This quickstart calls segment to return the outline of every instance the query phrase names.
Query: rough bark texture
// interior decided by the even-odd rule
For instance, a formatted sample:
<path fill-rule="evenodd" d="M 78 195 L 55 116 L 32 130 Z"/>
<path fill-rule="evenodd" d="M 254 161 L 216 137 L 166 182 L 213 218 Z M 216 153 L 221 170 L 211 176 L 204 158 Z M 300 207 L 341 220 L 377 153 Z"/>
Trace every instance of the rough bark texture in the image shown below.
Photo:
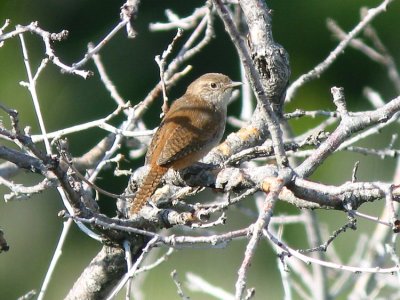
<path fill-rule="evenodd" d="M 127 267 L 125 259 L 125 254 L 123 249 L 115 247 L 104 246 L 101 250 L 86 268 L 67 295 L 65 299 L 68 300 L 88 300 L 90 299 L 95 300 L 105 299 L 115 285 L 127 271 Z"/>

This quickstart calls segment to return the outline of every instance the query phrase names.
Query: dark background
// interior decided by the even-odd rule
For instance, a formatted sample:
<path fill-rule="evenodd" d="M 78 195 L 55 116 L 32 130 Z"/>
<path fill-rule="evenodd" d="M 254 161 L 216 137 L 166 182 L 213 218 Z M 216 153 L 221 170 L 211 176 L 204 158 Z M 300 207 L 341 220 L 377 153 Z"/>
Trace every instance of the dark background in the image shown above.
<path fill-rule="evenodd" d="M 0 224 L 11 247 L 10 252 L 0 254 L 0 299 L 14 299 L 33 289 L 40 288 L 62 228 L 62 221 L 56 214 L 64 207 L 56 191 L 48 191 L 25 201 L 6 203 L 0 201 Z M 289 52 L 292 71 L 291 82 L 321 62 L 338 43 L 328 31 L 325 24 L 328 17 L 335 19 L 345 31 L 351 30 L 359 21 L 360 5 L 377 6 L 381 1 L 310 0 L 306 1 L 267 1 L 273 12 L 273 36 Z M 125 30 L 120 31 L 100 53 L 108 73 L 121 95 L 135 104 L 141 100 L 158 81 L 159 71 L 153 57 L 162 53 L 175 35 L 175 31 L 151 33 L 148 28 L 150 22 L 167 21 L 163 11 L 168 7 L 180 16 L 187 16 L 197 7 L 202 5 L 203 1 L 151 1 L 142 1 L 135 25 L 138 35 L 135 39 L 127 39 Z M 71 64 L 80 60 L 86 51 L 88 42 L 98 43 L 119 21 L 120 7 L 124 1 L 1 0 L 0 5 L 0 25 L 7 18 L 12 20 L 7 32 L 17 25 L 38 21 L 40 26 L 49 32 L 69 31 L 69 39 L 55 44 L 56 55 L 65 63 Z M 80 77 L 61 73 L 58 68 L 50 64 L 39 78 L 37 90 L 48 132 L 104 117 L 116 108 L 97 75 L 86 80 Z M 354 111 L 371 109 L 370 105 L 362 95 L 362 88 L 369 86 L 378 90 L 387 101 L 397 95 L 386 76 L 386 70 L 353 49 L 347 50 L 321 78 L 310 83 L 300 90 L 292 103 L 286 107 L 286 111 L 297 109 L 334 109 L 329 91 L 332 86 L 344 86 L 349 109 Z M 174 285 L 168 274 L 176 268 L 180 279 L 184 281 L 185 272 L 190 271 L 229 291 L 233 292 L 237 270 L 243 258 L 246 240 L 232 242 L 226 249 L 206 250 L 202 249 L 178 251 L 156 271 L 149 273 L 143 287 L 148 299 L 177 299 Z M 19 111 L 22 126 L 32 126 L 32 133 L 40 133 L 28 90 L 18 83 L 27 80 L 19 38 L 6 41 L 0 52 L 0 102 Z M 188 82 L 206 72 L 222 72 L 239 81 L 240 75 L 237 54 L 220 21 L 216 18 L 216 37 L 202 52 L 189 62 L 193 67 L 193 71 L 170 92 L 169 96 L 172 100 L 182 94 Z M 61 299 L 101 246 L 74 227 L 69 236 L 46 298 Z M 330 184 L 340 184 L 350 179 L 354 162 L 360 159 L 359 180 L 391 180 L 396 160 L 382 160 L 350 153 L 338 153 L 328 160 L 311 178 Z M 278 299 L 283 295 L 277 268 L 277 259 L 269 245 L 261 242 L 249 273 L 249 286 L 256 286 L 257 299 Z M 396 2 L 373 22 L 386 46 L 399 62 L 400 37 L 398 33 L 400 4 Z M 76 156 L 83 154 L 104 136 L 105 132 L 99 129 L 93 129 L 68 136 L 71 152 Z M 335 244 L 344 262 L 355 247 L 354 242 L 361 231 L 370 231 L 374 224 L 360 221 L 358 232 L 348 232 L 336 240 Z M 39 37 L 26 33 L 25 37 L 33 71 L 39 66 L 44 53 L 43 43 Z M 127 177 L 112 177 L 112 170 L 102 172 L 98 185 L 111 192 L 120 193 L 126 185 Z M 318 211 L 318 218 L 328 224 L 329 231 L 335 230 L 347 220 L 343 213 L 328 211 Z M 304 231 L 296 226 L 288 226 L 283 234 L 293 247 L 306 247 Z M 228 225 L 220 230 L 246 227 L 255 220 L 233 211 L 228 216 Z M 397 131 L 397 125 L 383 131 L 379 136 L 361 144 L 383 148 L 388 145 L 392 133 Z M 145 119 L 150 128 L 158 125 L 161 100 L 150 107 Z M 321 120 L 293 121 L 294 131 L 299 134 Z M 20 174 L 13 181 L 32 185 L 42 178 L 29 174 Z M 112 214 L 115 208 L 113 200 L 102 196 L 101 204 L 104 210 Z M 297 212 L 293 207 L 279 203 L 276 213 L 293 214 Z M 364 211 L 379 214 L 381 203 L 365 205 Z M 124 168 L 134 168 L 142 164 L 142 160 L 126 162 Z M 230 107 L 230 115 L 238 115 L 240 107 Z M 191 293 L 194 299 L 210 299 L 202 294 Z M 83 68 L 96 70 L 90 62 Z M 0 117 L 7 123 L 7 116 L 1 112 Z M 0 194 L 9 192 L 0 186 Z M 117 125 L 122 118 L 117 118 L 113 123 Z M 123 148 L 122 153 L 127 154 L 129 149 Z M 250 200 L 247 206 L 254 207 Z"/>

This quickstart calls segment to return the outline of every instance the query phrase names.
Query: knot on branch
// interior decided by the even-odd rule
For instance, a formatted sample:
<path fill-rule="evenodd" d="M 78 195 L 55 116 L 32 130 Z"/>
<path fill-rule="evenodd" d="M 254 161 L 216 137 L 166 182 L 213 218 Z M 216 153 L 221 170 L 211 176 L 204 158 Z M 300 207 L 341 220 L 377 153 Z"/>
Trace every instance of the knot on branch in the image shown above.
<path fill-rule="evenodd" d="M 61 32 L 57 33 L 51 33 L 50 35 L 50 39 L 53 41 L 61 41 L 67 38 L 69 34 L 69 31 L 67 30 L 62 30 Z"/>
<path fill-rule="evenodd" d="M 238 168 L 225 168 L 219 172 L 217 179 L 216 177 L 215 187 L 222 189 L 226 191 L 232 191 L 239 190 L 255 186 L 254 185 L 254 181 L 253 183 L 242 170 Z"/>
<path fill-rule="evenodd" d="M 8 245 L 6 240 L 4 236 L 4 233 L 1 229 L 0 231 L 0 253 L 4 251 L 5 251 L 5 252 L 9 250 L 9 245 Z"/>
<path fill-rule="evenodd" d="M 251 56 L 257 70 L 260 75 L 265 92 L 271 102 L 273 110 L 278 113 L 281 113 L 286 89 L 288 85 L 290 75 L 289 56 L 286 50 L 278 44 L 275 43 L 257 51 L 252 50 Z"/>

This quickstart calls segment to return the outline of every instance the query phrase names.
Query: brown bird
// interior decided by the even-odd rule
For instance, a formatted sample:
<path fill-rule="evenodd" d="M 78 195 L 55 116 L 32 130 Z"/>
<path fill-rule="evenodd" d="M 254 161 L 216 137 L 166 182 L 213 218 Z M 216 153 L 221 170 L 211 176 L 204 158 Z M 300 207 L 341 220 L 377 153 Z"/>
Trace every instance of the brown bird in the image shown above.
<path fill-rule="evenodd" d="M 184 95 L 175 101 L 163 119 L 151 142 L 146 155 L 146 162 L 149 166 L 149 170 L 137 192 L 131 206 L 131 213 L 138 213 L 157 188 L 163 176 L 169 169 L 180 170 L 188 167 L 202 158 L 221 141 L 225 128 L 227 111 L 227 106 L 231 96 L 233 88 L 243 84 L 239 82 L 233 82 L 228 76 L 217 73 L 207 73 L 198 78 L 189 85 Z"/>

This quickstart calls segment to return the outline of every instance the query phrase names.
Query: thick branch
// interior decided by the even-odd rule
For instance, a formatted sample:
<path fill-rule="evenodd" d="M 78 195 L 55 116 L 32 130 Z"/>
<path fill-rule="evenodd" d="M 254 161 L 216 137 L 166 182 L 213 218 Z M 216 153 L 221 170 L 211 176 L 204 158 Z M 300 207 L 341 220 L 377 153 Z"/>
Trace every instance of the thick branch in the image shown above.
<path fill-rule="evenodd" d="M 65 300 L 98 299 L 105 299 L 111 290 L 124 274 L 127 270 L 124 251 L 120 248 L 111 247 L 107 246 L 103 246 L 101 250 L 86 268 L 67 295 Z"/>
<path fill-rule="evenodd" d="M 397 97 L 382 107 L 373 111 L 366 112 L 356 116 L 346 115 L 346 117 L 342 116 L 342 120 L 340 124 L 330 136 L 315 150 L 300 166 L 295 169 L 295 172 L 301 177 L 306 177 L 312 174 L 318 166 L 322 164 L 324 160 L 340 146 L 351 134 L 376 124 L 386 122 L 398 112 L 400 111 L 400 97 Z"/>
<path fill-rule="evenodd" d="M 257 142 L 262 142 L 256 138 L 265 138 L 267 128 L 271 135 L 278 165 L 282 167 L 287 165 L 288 162 L 283 148 L 282 137 L 278 119 L 272 109 L 274 103 L 280 102 L 275 100 L 277 95 L 282 96 L 283 90 L 271 93 L 275 89 L 265 89 L 261 81 L 259 72 L 254 65 L 250 53 L 238 31 L 229 12 L 221 0 L 214 0 L 213 2 L 221 19 L 223 20 L 225 27 L 237 50 L 238 54 L 246 72 L 246 75 L 252 87 L 258 102 L 257 108 L 253 116 L 249 132 L 245 136 L 251 135 Z M 285 63 L 274 63 L 279 56 L 271 55 L 276 52 L 269 50 L 275 47 L 275 43 L 272 39 L 272 33 L 264 36 L 266 40 L 260 40 L 256 50 L 263 48 L 263 53 L 258 53 L 259 56 L 266 65 L 263 69 L 263 73 L 266 77 L 271 78 L 271 72 L 276 72 L 275 68 L 268 69 L 267 66 L 277 66 L 284 65 L 289 71 L 287 59 Z M 254 1 L 240 2 L 244 13 L 259 9 L 263 9 L 267 15 L 266 7 L 259 1 Z M 254 21 L 254 17 L 249 14 L 248 23 L 251 33 L 254 26 L 256 31 L 260 30 L 269 30 L 271 26 L 267 23 L 259 25 Z M 283 86 L 286 86 L 289 75 L 281 70 L 274 77 L 274 81 L 284 82 Z M 222 147 L 218 148 L 222 153 L 226 158 L 226 153 L 232 154 L 229 144 L 225 143 Z M 271 54 L 268 58 L 269 64 L 264 61 L 266 53 Z M 238 138 L 246 143 L 247 141 L 239 136 L 233 136 Z M 287 74 L 286 78 L 282 77 L 282 74 Z M 239 143 L 237 148 L 243 149 Z M 268 22 L 269 18 L 264 21 Z M 248 6 L 248 10 L 244 8 Z M 245 127 L 242 131 L 246 131 Z M 280 84 L 275 86 L 282 86 Z M 228 137 L 228 143 L 230 142 Z"/>
<path fill-rule="evenodd" d="M 40 160 L 34 157 L 28 155 L 21 152 L 4 146 L 0 146 L 0 158 L 13 163 L 19 167 L 20 168 L 28 170 L 35 173 L 46 173 L 45 167 Z"/>

